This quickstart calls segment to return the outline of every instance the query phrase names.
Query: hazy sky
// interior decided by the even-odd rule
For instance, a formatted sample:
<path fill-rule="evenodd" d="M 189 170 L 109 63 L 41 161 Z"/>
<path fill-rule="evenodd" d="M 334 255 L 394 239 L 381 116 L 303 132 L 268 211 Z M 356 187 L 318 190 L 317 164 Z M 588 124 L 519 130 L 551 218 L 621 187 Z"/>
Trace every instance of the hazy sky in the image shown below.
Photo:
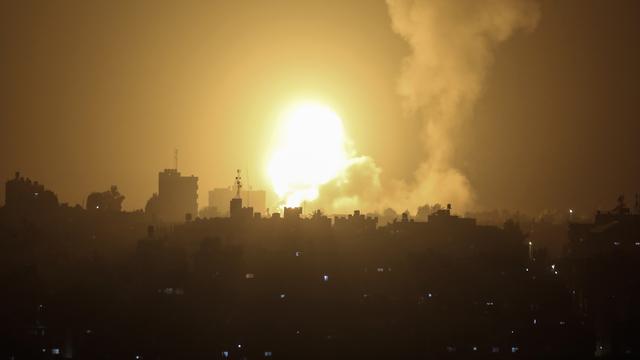
<path fill-rule="evenodd" d="M 0 175 L 7 179 L 17 170 L 55 190 L 62 202 L 82 203 L 87 194 L 117 184 L 124 195 L 126 209 L 141 208 L 157 187 L 157 171 L 173 166 L 173 148 L 180 148 L 180 172 L 200 177 L 200 206 L 206 205 L 206 189 L 232 184 L 236 167 L 248 170 L 248 180 L 254 188 L 269 188 L 264 169 L 279 112 L 299 99 L 313 99 L 326 103 L 341 115 L 347 132 L 359 153 L 372 157 L 381 169 L 383 179 L 409 179 L 424 156 L 419 137 L 420 121 L 405 121 L 396 87 L 403 59 L 411 53 L 408 44 L 393 31 L 385 1 L 278 0 L 274 1 L 191 1 L 159 2 L 115 1 L 3 2 L 0 11 Z M 640 29 L 640 3 L 636 1 L 541 1 L 539 22 L 534 32 L 518 34 L 498 46 L 470 120 L 457 132 L 453 164 L 467 176 L 479 207 L 519 209 L 536 212 L 546 208 L 591 208 L 612 206 L 617 194 L 640 192 L 640 119 L 639 114 L 640 50 L 636 44 Z"/>

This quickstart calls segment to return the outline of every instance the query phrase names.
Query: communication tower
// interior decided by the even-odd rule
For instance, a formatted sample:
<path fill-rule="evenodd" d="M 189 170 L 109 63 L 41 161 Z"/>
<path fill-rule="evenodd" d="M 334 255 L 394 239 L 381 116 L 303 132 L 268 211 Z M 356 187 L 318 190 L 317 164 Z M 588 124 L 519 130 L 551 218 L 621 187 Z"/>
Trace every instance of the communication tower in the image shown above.
<path fill-rule="evenodd" d="M 236 193 L 235 198 L 241 198 L 241 192 L 242 184 L 241 179 L 242 181 L 241 174 L 241 170 L 239 169 L 237 169 L 237 174 L 235 178 Z"/>

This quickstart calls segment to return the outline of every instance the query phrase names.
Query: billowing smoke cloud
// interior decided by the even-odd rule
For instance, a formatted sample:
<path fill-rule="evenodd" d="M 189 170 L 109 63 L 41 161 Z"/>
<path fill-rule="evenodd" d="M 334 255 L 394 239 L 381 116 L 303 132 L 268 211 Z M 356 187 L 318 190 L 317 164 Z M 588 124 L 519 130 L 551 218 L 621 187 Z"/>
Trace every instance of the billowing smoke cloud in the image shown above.
<path fill-rule="evenodd" d="M 393 30 L 410 44 L 411 53 L 404 61 L 398 84 L 398 92 L 404 101 L 405 119 L 419 118 L 422 124 L 421 142 L 424 146 L 425 158 L 416 171 L 411 181 L 397 181 L 381 188 L 379 178 L 380 170 L 370 158 L 363 157 L 353 163 L 343 175 L 321 188 L 320 197 L 314 205 L 335 212 L 356 208 L 379 211 L 388 206 L 400 212 L 408 209 L 412 212 L 425 203 L 454 203 L 458 209 L 468 209 L 473 203 L 473 194 L 469 181 L 451 162 L 456 143 L 455 132 L 469 116 L 480 94 L 487 71 L 493 61 L 493 53 L 497 45 L 511 37 L 513 33 L 520 30 L 529 31 L 535 28 L 539 17 L 538 4 L 531 0 L 480 0 L 466 1 L 444 0 L 387 0 Z"/>
<path fill-rule="evenodd" d="M 324 209 L 334 214 L 345 214 L 350 213 L 355 209 L 359 209 L 376 210 L 380 208 L 379 200 L 382 192 L 380 181 L 380 173 L 381 171 L 370 157 L 362 156 L 357 157 L 352 157 L 349 161 L 349 166 L 335 179 L 320 187 L 320 195 L 318 199 L 309 205 L 315 208 Z"/>
<path fill-rule="evenodd" d="M 404 100 L 405 115 L 409 117 L 418 116 L 422 122 L 421 138 L 426 157 L 415 173 L 415 179 L 412 183 L 397 182 L 390 203 L 396 208 L 415 209 L 426 202 L 456 203 L 459 208 L 470 207 L 473 198 L 469 180 L 451 164 L 456 141 L 455 132 L 469 115 L 480 94 L 486 73 L 493 60 L 493 51 L 498 44 L 506 40 L 517 30 L 531 30 L 536 26 L 539 16 L 539 9 L 536 3 L 530 0 L 485 0 L 463 1 L 441 0 L 387 0 L 393 30 L 409 43 L 412 53 L 404 61 L 397 89 Z"/>

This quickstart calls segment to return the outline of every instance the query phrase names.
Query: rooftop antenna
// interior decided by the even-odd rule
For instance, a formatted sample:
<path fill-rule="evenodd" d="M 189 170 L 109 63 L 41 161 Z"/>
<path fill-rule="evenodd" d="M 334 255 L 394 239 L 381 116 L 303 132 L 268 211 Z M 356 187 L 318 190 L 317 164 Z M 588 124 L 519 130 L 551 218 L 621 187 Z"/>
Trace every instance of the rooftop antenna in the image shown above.
<path fill-rule="evenodd" d="M 235 177 L 236 193 L 236 198 L 241 198 L 241 190 L 242 186 L 241 179 L 241 170 L 239 169 L 237 169 L 237 176 Z"/>
<path fill-rule="evenodd" d="M 178 169 L 178 151 L 177 147 L 174 151 L 174 165 L 176 172 Z"/>

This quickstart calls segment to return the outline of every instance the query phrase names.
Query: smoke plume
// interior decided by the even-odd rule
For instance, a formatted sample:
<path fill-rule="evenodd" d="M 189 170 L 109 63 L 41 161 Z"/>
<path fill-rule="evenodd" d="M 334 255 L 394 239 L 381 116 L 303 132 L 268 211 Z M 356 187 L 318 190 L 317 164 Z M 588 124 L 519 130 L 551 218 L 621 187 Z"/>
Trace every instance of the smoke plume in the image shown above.
<path fill-rule="evenodd" d="M 425 159 L 416 171 L 413 182 L 397 182 L 388 201 L 394 208 L 415 209 L 426 202 L 456 203 L 459 209 L 470 207 L 473 198 L 471 187 L 467 178 L 451 164 L 456 141 L 454 133 L 468 117 L 481 92 L 486 73 L 493 60 L 493 52 L 497 45 L 506 40 L 517 30 L 534 30 L 539 17 L 539 9 L 536 3 L 530 0 L 485 0 L 463 1 L 441 0 L 387 0 L 393 31 L 400 35 L 410 46 L 412 52 L 404 61 L 401 75 L 398 81 L 398 93 L 403 99 L 406 118 L 419 117 L 422 123 L 421 140 L 424 146 Z"/>
<path fill-rule="evenodd" d="M 473 194 L 469 180 L 451 163 L 456 143 L 455 132 L 469 116 L 480 94 L 487 71 L 492 63 L 495 48 L 519 30 L 530 31 L 534 29 L 539 17 L 538 4 L 532 0 L 475 0 L 471 1 L 437 0 L 387 0 L 392 29 L 410 45 L 411 53 L 403 62 L 397 90 L 403 100 L 404 120 L 420 119 L 422 130 L 420 135 L 424 150 L 424 159 L 415 171 L 412 181 L 396 181 L 381 187 L 379 176 L 381 171 L 372 159 L 367 157 L 354 158 L 351 164 L 341 176 L 326 184 L 320 190 L 320 198 L 312 205 L 334 212 L 344 212 L 354 208 L 378 211 L 388 208 L 414 211 L 425 203 L 454 203 L 458 209 L 466 210 L 472 206 Z"/>
<path fill-rule="evenodd" d="M 349 159 L 349 164 L 343 172 L 336 178 L 320 187 L 319 191 L 320 195 L 317 200 L 309 204 L 314 208 L 319 208 L 328 211 L 333 214 L 345 214 L 350 213 L 355 209 L 379 210 L 380 206 L 379 201 L 382 191 L 380 180 L 380 174 L 381 170 L 370 157 L 362 156 L 354 156 Z"/>

